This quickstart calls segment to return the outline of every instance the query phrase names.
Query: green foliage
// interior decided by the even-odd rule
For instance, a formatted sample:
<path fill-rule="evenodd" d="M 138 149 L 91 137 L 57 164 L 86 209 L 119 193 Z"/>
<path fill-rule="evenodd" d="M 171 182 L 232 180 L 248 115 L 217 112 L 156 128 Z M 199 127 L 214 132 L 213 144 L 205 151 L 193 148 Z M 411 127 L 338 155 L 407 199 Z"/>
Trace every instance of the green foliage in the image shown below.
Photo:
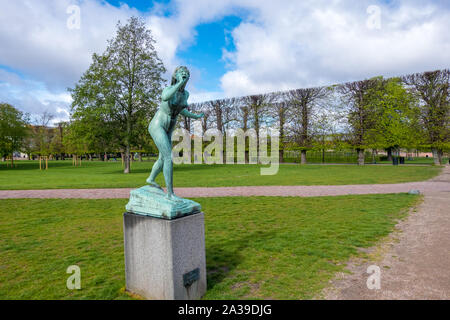
<path fill-rule="evenodd" d="M 351 142 L 355 149 L 366 149 L 369 144 L 367 140 L 368 134 L 370 132 L 375 128 L 377 119 L 376 114 L 376 103 L 375 101 L 378 97 L 379 90 L 382 90 L 382 78 L 374 78 L 368 80 L 358 81 L 344 84 L 338 87 L 338 91 L 341 93 L 341 97 L 346 106 L 347 110 L 346 114 L 348 123 L 350 127 L 350 133 L 349 137 Z"/>
<path fill-rule="evenodd" d="M 28 128 L 27 126 L 28 120 L 27 116 L 12 106 L 5 103 L 0 103 L 0 157 L 8 156 L 14 154 L 12 152 L 21 151 L 24 145 L 24 141 L 28 134 Z"/>
<path fill-rule="evenodd" d="M 132 17 L 125 26 L 118 23 L 116 37 L 108 42 L 108 46 L 105 52 L 101 55 L 94 54 L 92 64 L 79 81 L 75 88 L 71 89 L 73 100 L 73 128 L 71 137 L 75 140 L 74 145 L 84 144 L 86 149 L 98 152 L 112 149 L 125 151 L 129 157 L 131 147 L 145 145 L 142 141 L 142 121 L 148 123 L 155 111 L 164 80 L 162 78 L 165 69 L 154 48 L 154 39 L 142 20 Z M 125 171 L 129 170 L 129 164 L 127 160 Z"/>
<path fill-rule="evenodd" d="M 373 125 L 366 133 L 365 140 L 368 146 L 374 149 L 385 149 L 392 148 L 397 149 L 401 147 L 406 148 L 410 148 L 419 147 L 422 135 L 418 120 L 419 110 L 417 102 L 413 95 L 410 94 L 403 85 L 400 79 L 393 78 L 387 80 L 379 79 L 379 86 L 372 88 L 372 104 L 375 120 Z"/>
<path fill-rule="evenodd" d="M 420 124 L 424 130 L 425 142 L 429 148 L 435 149 L 440 159 L 444 150 L 450 150 L 450 69 L 435 71 L 409 75 L 401 78 L 408 86 L 411 91 L 421 103 L 419 112 L 420 120 Z"/>

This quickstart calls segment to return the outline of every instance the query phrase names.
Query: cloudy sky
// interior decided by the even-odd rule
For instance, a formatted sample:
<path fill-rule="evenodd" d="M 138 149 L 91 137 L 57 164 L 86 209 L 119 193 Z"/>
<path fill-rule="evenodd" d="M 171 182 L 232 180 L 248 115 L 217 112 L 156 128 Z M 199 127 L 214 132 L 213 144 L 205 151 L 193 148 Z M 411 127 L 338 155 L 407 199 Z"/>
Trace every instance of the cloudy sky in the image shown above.
<path fill-rule="evenodd" d="M 71 98 L 66 89 L 73 86 L 88 67 L 93 53 L 103 53 L 107 40 L 114 36 L 116 23 L 134 15 L 143 17 L 157 42 L 158 53 L 170 73 L 178 65 L 188 65 L 192 75 L 188 87 L 191 102 L 227 97 L 358 80 L 379 75 L 390 76 L 450 67 L 450 1 L 446 0 L 243 0 L 174 0 L 170 1 L 126 0 L 0 0 L 0 102 L 7 102 L 26 112 L 37 115 L 45 111 L 53 113 L 57 120 L 67 120 Z"/>

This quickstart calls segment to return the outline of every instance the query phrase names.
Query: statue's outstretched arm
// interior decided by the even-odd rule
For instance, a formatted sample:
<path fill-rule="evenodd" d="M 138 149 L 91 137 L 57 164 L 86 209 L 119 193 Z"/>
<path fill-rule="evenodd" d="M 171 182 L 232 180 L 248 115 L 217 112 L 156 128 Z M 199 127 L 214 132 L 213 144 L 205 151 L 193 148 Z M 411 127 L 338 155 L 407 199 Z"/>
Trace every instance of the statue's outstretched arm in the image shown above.
<path fill-rule="evenodd" d="M 204 115 L 204 113 L 196 114 L 190 112 L 185 108 L 179 113 L 182 115 L 189 118 L 198 119 L 203 117 Z"/>

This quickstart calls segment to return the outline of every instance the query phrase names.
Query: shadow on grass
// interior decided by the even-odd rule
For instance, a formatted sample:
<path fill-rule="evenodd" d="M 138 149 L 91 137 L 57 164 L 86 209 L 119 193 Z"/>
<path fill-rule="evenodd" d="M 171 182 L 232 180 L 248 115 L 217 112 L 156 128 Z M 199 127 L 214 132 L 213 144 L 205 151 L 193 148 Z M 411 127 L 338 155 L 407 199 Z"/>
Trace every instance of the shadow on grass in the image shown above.
<path fill-rule="evenodd" d="M 256 233 L 252 233 L 241 238 L 211 245 L 206 244 L 206 255 L 207 277 L 207 289 L 210 290 L 227 278 L 228 274 L 241 264 L 245 258 L 245 249 L 252 246 L 252 243 L 257 242 L 259 247 L 265 239 L 270 239 L 274 237 L 274 232 L 260 232 Z"/>

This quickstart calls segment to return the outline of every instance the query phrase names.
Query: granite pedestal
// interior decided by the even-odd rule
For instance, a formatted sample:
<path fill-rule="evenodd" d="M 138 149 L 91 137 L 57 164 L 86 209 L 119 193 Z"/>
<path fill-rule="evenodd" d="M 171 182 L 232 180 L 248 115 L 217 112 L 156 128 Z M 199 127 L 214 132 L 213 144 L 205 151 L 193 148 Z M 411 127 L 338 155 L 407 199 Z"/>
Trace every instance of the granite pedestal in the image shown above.
<path fill-rule="evenodd" d="M 147 299 L 168 300 L 188 300 L 201 298 L 206 291 L 206 269 L 204 231 L 204 213 L 200 212 L 174 219 L 165 219 L 127 212 L 124 215 L 125 270 L 126 274 L 126 290 L 137 294 Z"/>

